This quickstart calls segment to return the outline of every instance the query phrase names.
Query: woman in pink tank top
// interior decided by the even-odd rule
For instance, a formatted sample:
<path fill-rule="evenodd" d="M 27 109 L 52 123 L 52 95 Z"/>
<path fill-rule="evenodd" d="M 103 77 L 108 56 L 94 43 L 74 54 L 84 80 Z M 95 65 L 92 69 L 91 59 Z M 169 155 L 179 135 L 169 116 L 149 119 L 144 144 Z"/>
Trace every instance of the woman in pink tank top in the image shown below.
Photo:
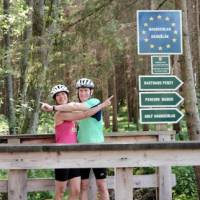
<path fill-rule="evenodd" d="M 61 124 L 56 125 L 55 128 L 55 137 L 56 143 L 70 144 L 77 143 L 77 141 L 76 130 L 74 121 L 63 121 L 63 123 Z"/>
<path fill-rule="evenodd" d="M 56 111 L 54 116 L 55 124 L 55 139 L 56 143 L 63 144 L 72 144 L 77 143 L 77 138 L 75 124 L 74 120 L 79 120 L 93 115 L 97 112 L 105 107 L 111 105 L 110 98 L 101 104 L 93 108 L 85 110 L 85 107 L 81 107 L 79 103 L 74 102 L 70 103 L 70 112 Z M 67 181 L 70 181 L 70 189 L 69 200 L 76 200 L 79 198 L 80 190 L 80 185 L 81 181 L 80 176 L 80 169 L 71 169 L 73 168 L 68 169 L 55 169 L 55 200 L 61 200 L 63 196 L 66 189 Z M 55 101 L 57 105 L 61 105 L 68 104 L 68 97 L 69 91 L 66 86 L 62 85 L 55 85 L 51 91 L 51 95 Z M 42 108 L 43 111 L 55 111 L 55 107 L 45 103 L 43 103 Z M 72 112 L 74 111 L 81 111 L 79 112 Z"/>

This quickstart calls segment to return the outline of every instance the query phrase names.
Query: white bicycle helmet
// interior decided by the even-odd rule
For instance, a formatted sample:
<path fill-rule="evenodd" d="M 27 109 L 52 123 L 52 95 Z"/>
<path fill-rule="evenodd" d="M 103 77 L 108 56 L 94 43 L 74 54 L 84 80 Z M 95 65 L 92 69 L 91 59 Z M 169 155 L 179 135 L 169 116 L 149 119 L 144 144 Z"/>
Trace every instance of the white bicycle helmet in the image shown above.
<path fill-rule="evenodd" d="M 50 93 L 52 97 L 53 99 L 57 93 L 62 92 L 66 92 L 68 95 L 69 91 L 68 88 L 64 85 L 59 84 L 59 85 L 54 86 L 51 91 Z"/>
<path fill-rule="evenodd" d="M 93 89 L 94 88 L 94 84 L 92 80 L 86 78 L 82 78 L 80 79 L 76 82 L 76 86 L 77 90 L 79 88 L 88 88 Z"/>

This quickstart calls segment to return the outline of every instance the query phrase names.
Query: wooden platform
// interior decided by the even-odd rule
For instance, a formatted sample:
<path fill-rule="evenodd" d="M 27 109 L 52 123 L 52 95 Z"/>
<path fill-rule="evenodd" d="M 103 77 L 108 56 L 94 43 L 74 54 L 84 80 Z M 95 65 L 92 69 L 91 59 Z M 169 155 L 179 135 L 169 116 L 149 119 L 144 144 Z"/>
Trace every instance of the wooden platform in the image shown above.
<path fill-rule="evenodd" d="M 133 200 L 133 188 L 152 187 L 159 187 L 159 195 L 161 200 L 171 200 L 172 186 L 174 186 L 176 181 L 174 176 L 171 172 L 171 168 L 170 166 L 178 163 L 182 165 L 182 160 L 175 159 L 179 154 L 180 146 L 175 146 L 181 144 L 171 143 L 168 141 L 174 141 L 175 132 L 167 131 L 161 131 L 157 132 L 144 132 L 114 133 L 105 136 L 106 140 L 104 144 L 84 144 L 66 145 L 54 144 L 54 135 L 33 135 L 1 136 L 0 139 L 0 155 L 1 159 L 0 166 L 1 169 L 10 169 L 8 180 L 4 181 L 0 181 L 0 191 L 8 191 L 9 200 L 27 199 L 27 192 L 32 191 L 51 191 L 54 187 L 54 181 L 45 179 L 27 179 L 27 169 L 49 169 L 67 167 L 81 168 L 90 167 L 110 167 L 115 168 L 115 177 L 108 177 L 108 187 L 115 190 L 115 200 Z M 143 166 L 155 166 L 159 167 L 158 174 L 134 176 L 132 174 L 132 167 L 141 167 Z M 189 144 L 182 143 L 183 149 L 188 150 L 190 149 Z M 96 196 L 90 196 L 90 200 L 94 200 Z M 196 149 L 198 149 L 198 145 L 196 143 Z M 168 157 L 169 153 L 172 157 Z M 20 184 L 13 184 L 17 182 Z M 126 194 L 124 197 L 124 191 Z"/>

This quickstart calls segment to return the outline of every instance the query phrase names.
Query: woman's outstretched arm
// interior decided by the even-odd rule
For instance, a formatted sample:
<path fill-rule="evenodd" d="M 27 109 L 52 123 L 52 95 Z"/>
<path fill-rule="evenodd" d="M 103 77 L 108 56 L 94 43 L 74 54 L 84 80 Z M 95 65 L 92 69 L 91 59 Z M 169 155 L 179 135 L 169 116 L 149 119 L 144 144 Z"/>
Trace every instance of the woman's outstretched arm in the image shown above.
<path fill-rule="evenodd" d="M 111 105 L 111 101 L 113 97 L 114 96 L 111 96 L 102 103 L 98 105 L 95 107 L 89 109 L 85 111 L 73 112 L 59 112 L 58 114 L 59 120 L 64 120 L 71 121 L 83 119 L 89 117 L 93 115 L 102 109 L 110 105 Z"/>

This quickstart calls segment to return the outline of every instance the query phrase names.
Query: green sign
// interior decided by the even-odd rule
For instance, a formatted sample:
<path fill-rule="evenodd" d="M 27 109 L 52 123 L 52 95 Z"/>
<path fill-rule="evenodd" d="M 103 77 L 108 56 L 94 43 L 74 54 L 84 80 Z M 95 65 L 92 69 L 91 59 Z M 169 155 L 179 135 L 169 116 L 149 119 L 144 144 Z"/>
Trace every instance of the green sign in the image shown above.
<path fill-rule="evenodd" d="M 177 123 L 182 119 L 183 115 L 177 108 L 155 108 L 153 109 L 140 109 L 140 123 L 143 124 L 164 124 Z"/>
<path fill-rule="evenodd" d="M 149 91 L 166 90 L 177 90 L 183 83 L 179 78 L 173 75 L 167 75 L 157 76 L 154 75 L 150 76 L 139 76 L 139 90 L 142 91 Z"/>
<path fill-rule="evenodd" d="M 178 106 L 182 101 L 183 103 L 183 98 L 176 92 L 141 92 L 140 91 L 139 96 L 140 107 L 174 107 Z"/>
<path fill-rule="evenodd" d="M 151 73 L 154 74 L 170 74 L 170 57 L 168 56 L 151 56 Z"/>

